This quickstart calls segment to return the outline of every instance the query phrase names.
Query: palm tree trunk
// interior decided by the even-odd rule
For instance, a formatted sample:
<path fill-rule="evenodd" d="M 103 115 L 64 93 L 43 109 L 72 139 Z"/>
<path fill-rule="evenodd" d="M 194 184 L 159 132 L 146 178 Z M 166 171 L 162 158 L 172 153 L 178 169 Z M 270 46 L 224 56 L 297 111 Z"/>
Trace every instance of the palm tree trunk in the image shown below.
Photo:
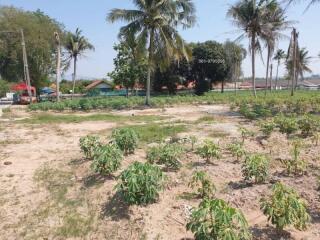
<path fill-rule="evenodd" d="M 146 100 L 145 104 L 149 106 L 150 105 L 150 101 L 151 83 L 151 75 L 152 69 L 153 53 L 154 45 L 153 47 L 154 35 L 154 29 L 151 29 L 149 42 L 149 46 L 148 63 L 148 70 L 146 92 Z"/>
<path fill-rule="evenodd" d="M 267 60 L 266 76 L 265 92 L 265 96 L 267 95 L 268 85 L 269 68 L 270 62 L 270 54 L 271 52 L 270 47 L 268 47 Z"/>
<path fill-rule="evenodd" d="M 60 100 L 59 91 L 60 93 L 59 86 L 61 74 L 61 54 L 60 41 L 57 45 L 57 58 L 56 75 L 56 101 L 59 102 Z"/>
<path fill-rule="evenodd" d="M 278 60 L 277 68 L 276 79 L 275 85 L 275 89 L 278 90 L 278 78 L 279 74 L 278 76 L 279 72 L 280 60 Z"/>
<path fill-rule="evenodd" d="M 256 98 L 257 97 L 256 90 L 255 73 L 255 45 L 256 37 L 254 33 L 251 40 L 252 61 L 252 86 L 253 94 Z"/>
<path fill-rule="evenodd" d="M 271 62 L 270 69 L 270 92 L 272 92 L 273 88 L 273 65 Z"/>
<path fill-rule="evenodd" d="M 73 99 L 75 91 L 76 74 L 77 72 L 77 56 L 75 56 L 74 59 L 74 67 L 73 78 L 73 82 L 72 95 L 72 99 Z"/>

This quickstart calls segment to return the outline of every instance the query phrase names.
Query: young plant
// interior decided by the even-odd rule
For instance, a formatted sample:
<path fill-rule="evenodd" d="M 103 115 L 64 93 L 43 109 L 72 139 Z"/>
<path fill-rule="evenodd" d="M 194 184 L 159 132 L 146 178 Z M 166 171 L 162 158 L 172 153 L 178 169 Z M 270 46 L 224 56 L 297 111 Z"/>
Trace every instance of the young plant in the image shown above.
<path fill-rule="evenodd" d="M 230 207 L 224 200 L 216 199 L 204 199 L 200 204 L 198 208 L 193 211 L 189 222 L 187 225 L 187 229 L 193 232 L 196 240 L 249 240 L 252 238 L 250 233 L 248 224 L 242 212 L 235 208 Z"/>
<path fill-rule="evenodd" d="M 288 136 L 291 134 L 295 133 L 298 129 L 299 128 L 297 120 L 295 117 L 286 117 L 282 115 L 279 115 L 275 120 L 275 122 L 281 133 L 285 134 Z"/>
<path fill-rule="evenodd" d="M 194 147 L 197 142 L 197 140 L 196 136 L 190 136 L 189 138 L 191 145 L 191 151 L 193 152 L 194 151 Z"/>
<path fill-rule="evenodd" d="M 87 159 L 92 159 L 96 148 L 100 147 L 101 146 L 100 139 L 98 136 L 93 136 L 90 135 L 80 138 L 80 146 L 81 150 L 85 155 Z"/>
<path fill-rule="evenodd" d="M 203 159 L 204 157 L 209 164 L 213 158 L 220 159 L 221 157 L 220 147 L 212 141 L 210 140 L 205 140 L 204 144 L 197 149 L 197 154 L 201 156 Z"/>
<path fill-rule="evenodd" d="M 239 161 L 241 157 L 242 158 L 246 153 L 246 152 L 243 147 L 243 143 L 237 142 L 233 143 L 229 145 L 228 144 L 228 149 L 232 155 L 232 156 L 237 158 L 237 161 Z"/>
<path fill-rule="evenodd" d="M 180 145 L 176 144 L 164 144 L 166 145 L 161 145 L 149 148 L 147 152 L 147 158 L 148 162 L 152 164 L 157 163 L 155 164 L 165 165 L 168 169 L 177 170 L 181 167 L 182 163 L 181 165 L 180 159 L 183 153 L 183 149 Z"/>
<path fill-rule="evenodd" d="M 134 153 L 134 152 L 138 145 L 138 139 L 139 141 L 138 135 L 133 129 L 127 128 L 123 128 L 121 129 L 117 129 L 113 131 L 112 136 L 115 142 L 124 153 L 126 155 Z"/>
<path fill-rule="evenodd" d="M 254 136 L 254 132 L 247 129 L 248 128 L 241 127 L 239 128 L 241 135 L 242 139 L 242 143 L 244 143 L 245 139 L 249 138 Z"/>
<path fill-rule="evenodd" d="M 135 162 L 127 168 L 124 172 L 122 172 L 119 178 L 120 180 L 116 187 L 117 190 L 122 196 L 125 201 L 130 204 L 146 204 L 153 203 L 157 201 L 159 196 L 159 191 L 162 190 L 164 182 L 164 176 L 160 168 L 156 166 L 152 165 L 148 163 L 144 164 L 139 162 Z"/>
<path fill-rule="evenodd" d="M 191 182 L 190 181 L 189 186 L 193 188 L 197 188 L 197 191 L 200 197 L 203 198 L 211 198 L 214 196 L 216 189 L 215 185 L 212 183 L 209 177 L 205 172 L 201 171 L 198 171 L 193 174 Z"/>
<path fill-rule="evenodd" d="M 305 172 L 306 168 L 306 164 L 304 160 L 300 159 L 301 150 L 303 146 L 302 140 L 296 139 L 294 140 L 293 140 L 291 144 L 292 146 L 291 152 L 292 156 L 293 157 L 289 160 L 284 161 L 288 174 L 292 174 L 297 175 L 302 174 Z"/>
<path fill-rule="evenodd" d="M 102 175 L 108 175 L 116 171 L 120 168 L 122 159 L 123 159 L 122 151 L 116 145 L 112 144 L 108 144 L 100 147 L 95 150 L 94 158 L 91 166 L 94 171 Z"/>
<path fill-rule="evenodd" d="M 310 220 L 310 217 L 307 212 L 306 204 L 303 200 L 299 198 L 298 194 L 292 189 L 279 182 L 272 187 L 272 194 L 267 198 L 262 198 L 260 201 L 260 205 L 261 209 L 271 223 L 275 225 L 277 229 L 281 231 L 287 226 L 293 225 L 296 229 L 300 230 L 304 230 L 307 228 L 307 224 Z"/>
<path fill-rule="evenodd" d="M 316 146 L 318 146 L 320 141 L 320 132 L 313 132 L 312 137 L 312 143 Z"/>
<path fill-rule="evenodd" d="M 274 130 L 276 126 L 277 125 L 273 122 L 275 121 L 264 121 L 260 123 L 260 128 L 262 132 L 266 137 L 270 137 L 271 134 Z"/>
<path fill-rule="evenodd" d="M 317 118 L 313 117 L 310 115 L 304 115 L 298 122 L 299 128 L 301 131 L 302 135 L 307 136 L 309 136 L 314 133 L 319 131 L 319 125 L 320 127 L 319 121 Z"/>
<path fill-rule="evenodd" d="M 242 166 L 242 172 L 245 179 L 245 180 L 249 180 L 254 179 L 255 184 L 256 183 L 264 183 L 268 177 L 269 175 L 269 161 L 266 157 L 266 156 L 259 154 L 253 154 L 255 155 L 250 155 L 246 157 L 245 161 Z"/>

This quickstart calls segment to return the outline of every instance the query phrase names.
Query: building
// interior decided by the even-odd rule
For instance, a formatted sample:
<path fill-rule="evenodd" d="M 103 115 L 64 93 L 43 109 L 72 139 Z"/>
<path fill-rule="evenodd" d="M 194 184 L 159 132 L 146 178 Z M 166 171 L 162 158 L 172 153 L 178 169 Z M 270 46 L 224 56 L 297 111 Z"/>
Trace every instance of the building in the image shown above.
<path fill-rule="evenodd" d="M 108 82 L 104 80 L 95 80 L 85 88 L 87 92 L 94 91 L 96 91 L 102 93 L 102 94 L 105 93 L 112 91 L 112 85 Z"/>

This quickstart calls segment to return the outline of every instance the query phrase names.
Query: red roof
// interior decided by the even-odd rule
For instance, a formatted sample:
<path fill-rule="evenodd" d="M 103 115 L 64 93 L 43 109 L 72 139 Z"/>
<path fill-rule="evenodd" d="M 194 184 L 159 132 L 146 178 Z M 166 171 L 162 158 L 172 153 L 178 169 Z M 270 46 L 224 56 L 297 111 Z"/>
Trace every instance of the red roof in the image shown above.
<path fill-rule="evenodd" d="M 24 83 L 18 83 L 20 84 L 13 85 L 11 88 L 12 91 L 23 91 L 28 90 L 28 86 Z M 31 91 L 35 93 L 36 91 L 35 87 L 32 86 L 30 87 Z"/>

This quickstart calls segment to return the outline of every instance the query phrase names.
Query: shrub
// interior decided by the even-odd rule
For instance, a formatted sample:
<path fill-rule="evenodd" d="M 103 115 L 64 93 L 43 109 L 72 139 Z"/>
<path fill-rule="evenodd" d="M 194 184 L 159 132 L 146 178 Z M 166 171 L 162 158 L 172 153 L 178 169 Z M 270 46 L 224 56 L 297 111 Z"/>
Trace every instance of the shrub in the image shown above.
<path fill-rule="evenodd" d="M 189 138 L 191 145 L 191 151 L 194 151 L 194 147 L 197 142 L 197 140 L 196 136 L 190 136 Z"/>
<path fill-rule="evenodd" d="M 312 137 L 312 143 L 316 145 L 317 147 L 319 145 L 320 139 L 320 132 L 313 132 Z"/>
<path fill-rule="evenodd" d="M 245 140 L 246 139 L 254 136 L 254 132 L 247 129 L 248 128 L 240 127 L 239 129 L 241 134 L 243 144 Z"/>
<path fill-rule="evenodd" d="M 244 164 L 242 166 L 242 172 L 245 179 L 245 180 L 249 180 L 254 179 L 255 183 L 261 183 L 265 182 L 269 174 L 269 162 L 267 158 L 263 155 L 259 154 L 253 154 L 255 155 L 250 155 L 246 157 Z"/>
<path fill-rule="evenodd" d="M 183 152 L 183 150 L 181 146 L 177 144 L 164 144 L 166 145 L 161 145 L 149 148 L 147 152 L 147 158 L 148 162 L 152 164 L 154 163 L 162 165 L 162 164 L 166 166 L 167 168 L 175 170 L 179 169 L 181 166 L 180 158 Z"/>
<path fill-rule="evenodd" d="M 298 130 L 299 126 L 298 125 L 297 119 L 293 117 L 286 117 L 282 115 L 279 116 L 275 118 L 275 122 L 281 133 L 289 135 L 294 133 Z"/>
<path fill-rule="evenodd" d="M 115 145 L 113 144 L 109 144 L 100 147 L 95 150 L 94 159 L 91 166 L 93 170 L 97 173 L 104 175 L 107 175 L 112 173 L 116 171 L 120 168 L 123 157 L 121 150 Z"/>
<path fill-rule="evenodd" d="M 238 142 L 234 142 L 236 143 L 233 143 L 229 145 L 228 146 L 228 150 L 231 152 L 232 156 L 237 158 L 237 161 L 239 161 L 239 159 L 243 157 L 246 153 L 246 152 L 243 147 L 243 144 Z"/>
<path fill-rule="evenodd" d="M 292 141 L 291 146 L 292 146 L 291 150 L 292 158 L 289 160 L 285 160 L 284 163 L 286 167 L 288 174 L 295 174 L 293 175 L 303 174 L 306 168 L 306 164 L 304 160 L 300 159 L 301 150 L 303 145 L 303 144 L 300 139 L 296 139 Z"/>
<path fill-rule="evenodd" d="M 220 147 L 212 141 L 210 140 L 205 140 L 204 144 L 197 149 L 197 154 L 198 154 L 203 158 L 205 158 L 207 162 L 210 162 L 212 158 L 220 159 L 221 158 Z"/>
<path fill-rule="evenodd" d="M 134 153 L 134 152 L 138 145 L 138 139 L 139 141 L 138 135 L 133 129 L 127 128 L 123 128 L 121 129 L 117 129 L 113 131 L 112 136 L 115 142 L 118 146 L 124 153 L 126 155 Z"/>
<path fill-rule="evenodd" d="M 216 190 L 216 189 L 215 185 L 211 182 L 209 177 L 205 172 L 201 171 L 198 171 L 193 174 L 191 182 L 190 181 L 189 186 L 193 188 L 197 188 L 197 191 L 200 197 L 203 198 L 209 198 L 213 197 Z"/>
<path fill-rule="evenodd" d="M 276 123 L 275 125 L 274 121 L 264 121 L 260 123 L 260 128 L 264 135 L 268 137 L 269 137 L 276 127 Z"/>
<path fill-rule="evenodd" d="M 247 240 L 251 239 L 251 235 L 249 231 L 248 224 L 243 214 L 240 210 L 230 207 L 225 201 L 217 199 L 204 199 L 200 204 L 198 208 L 192 212 L 191 219 L 187 225 L 187 229 L 193 232 L 196 240 Z"/>
<path fill-rule="evenodd" d="M 292 189 L 278 182 L 273 186 L 272 190 L 272 194 L 267 198 L 262 198 L 260 201 L 261 205 L 261 209 L 266 216 L 267 216 L 269 221 L 271 220 L 272 224 L 274 224 L 278 230 L 283 230 L 287 226 L 293 225 L 296 229 L 301 230 L 305 230 L 310 219 L 306 209 L 306 204 L 303 200 L 299 198 L 298 194 Z"/>
<path fill-rule="evenodd" d="M 81 150 L 85 155 L 87 159 L 92 159 L 94 154 L 95 149 L 101 146 L 100 139 L 98 136 L 93 136 L 90 135 L 80 138 L 80 146 Z"/>
<path fill-rule="evenodd" d="M 300 119 L 298 121 L 299 129 L 300 129 L 302 134 L 306 136 L 308 136 L 311 134 L 319 131 L 319 121 L 318 119 L 313 117 L 310 115 L 305 115 Z"/>
<path fill-rule="evenodd" d="M 157 201 L 159 195 L 159 191 L 162 189 L 164 181 L 164 176 L 160 168 L 152 165 L 148 163 L 144 164 L 139 162 L 136 162 L 131 165 L 126 170 L 122 172 L 119 178 L 120 180 L 116 187 L 118 191 L 123 197 L 126 202 L 130 204 L 148 204 Z"/>

